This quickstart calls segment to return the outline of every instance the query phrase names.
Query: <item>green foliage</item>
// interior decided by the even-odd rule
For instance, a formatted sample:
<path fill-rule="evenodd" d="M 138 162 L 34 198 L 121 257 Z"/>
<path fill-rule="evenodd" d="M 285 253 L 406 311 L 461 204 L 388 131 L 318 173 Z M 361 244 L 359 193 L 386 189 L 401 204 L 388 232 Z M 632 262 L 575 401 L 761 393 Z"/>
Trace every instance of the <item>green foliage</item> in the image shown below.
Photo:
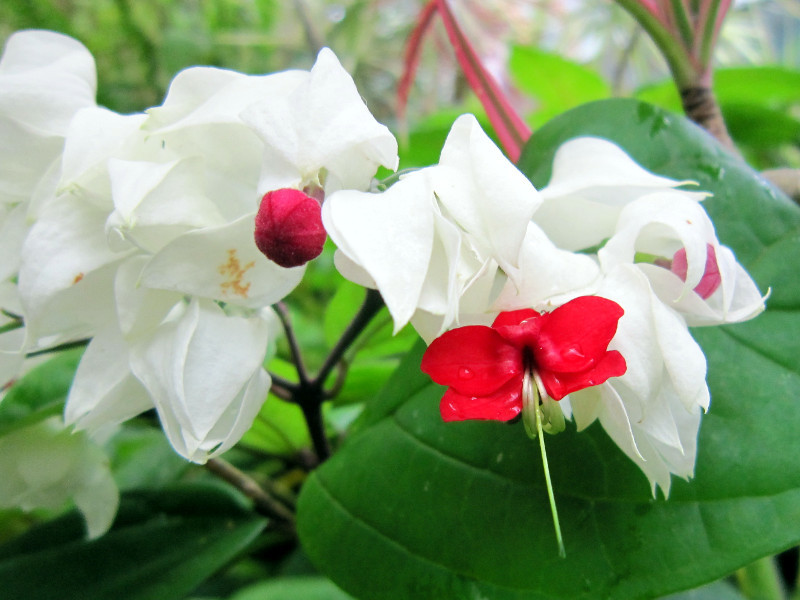
<path fill-rule="evenodd" d="M 691 482 L 674 481 L 670 500 L 651 498 L 646 479 L 596 424 L 580 434 L 573 427 L 546 440 L 568 558 L 558 559 L 538 452 L 519 425 L 473 422 L 442 424 L 437 411 L 442 391 L 413 372 L 419 354 L 410 357 L 362 421 L 360 432 L 306 481 L 298 506 L 300 536 L 309 555 L 328 576 L 356 597 L 372 599 L 489 597 L 493 599 L 596 598 L 650 598 L 706 583 L 762 556 L 786 549 L 800 540 L 800 442 L 795 390 L 800 386 L 799 320 L 800 294 L 795 257 L 800 254 L 800 210 L 766 184 L 742 162 L 725 154 L 706 134 L 682 118 L 634 100 L 612 100 L 585 105 L 552 121 L 533 137 L 520 163 L 537 186 L 546 184 L 554 152 L 561 143 L 576 135 L 595 135 L 614 140 L 649 170 L 679 179 L 691 179 L 716 195 L 706 203 L 722 242 L 731 246 L 762 288 L 774 289 L 767 313 L 748 323 L 693 331 L 708 356 L 712 406 L 701 427 L 696 476 Z"/>
<path fill-rule="evenodd" d="M 57 354 L 46 362 L 36 367 L 14 384 L 0 403 L 0 435 L 4 435 L 14 430 L 37 422 L 61 412 L 78 364 L 84 348 L 78 348 Z"/>
<path fill-rule="evenodd" d="M 768 168 L 787 165 L 800 166 L 800 157 L 797 152 L 800 142 L 800 119 L 797 114 L 800 107 L 800 71 L 774 66 L 754 66 L 720 69 L 715 71 L 713 88 L 731 135 L 750 163 L 759 168 Z M 677 112 L 682 111 L 680 100 L 673 81 L 669 80 L 659 84 L 645 87 L 635 93 L 637 98 Z"/>
<path fill-rule="evenodd" d="M 321 577 L 284 577 L 260 583 L 243 590 L 231 597 L 229 600 L 347 600 L 352 597 L 343 592 L 328 580 Z"/>
<path fill-rule="evenodd" d="M 600 74 L 587 67 L 571 61 L 557 54 L 550 53 L 534 47 L 514 46 L 509 64 L 510 73 L 519 89 L 536 100 L 537 106 L 528 120 L 533 127 L 538 127 L 560 113 L 584 103 L 609 97 L 612 89 Z"/>
<path fill-rule="evenodd" d="M 83 538 L 83 521 L 77 513 L 71 513 L 34 529 L 0 547 L 0 577 L 4 597 L 31 600 L 61 598 L 137 600 L 160 600 L 183 597 L 207 577 L 245 549 L 264 527 L 266 521 L 244 508 L 235 495 L 216 486 L 195 485 L 150 492 L 132 492 L 124 495 L 115 524 L 105 536 L 90 542 Z"/>

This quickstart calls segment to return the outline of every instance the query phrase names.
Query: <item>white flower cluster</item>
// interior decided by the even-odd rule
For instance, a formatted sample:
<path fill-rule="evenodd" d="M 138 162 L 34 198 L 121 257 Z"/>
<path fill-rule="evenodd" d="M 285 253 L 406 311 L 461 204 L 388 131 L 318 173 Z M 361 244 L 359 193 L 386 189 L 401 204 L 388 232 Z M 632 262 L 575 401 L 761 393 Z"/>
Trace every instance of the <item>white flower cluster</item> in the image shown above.
<path fill-rule="evenodd" d="M 284 268 L 267 259 L 254 244 L 254 220 L 262 194 L 278 188 L 313 189 L 319 194 L 350 188 L 366 189 L 378 166 L 397 167 L 397 143 L 387 128 L 374 121 L 350 77 L 330 50 L 322 49 L 313 68 L 253 77 L 207 66 L 187 69 L 174 77 L 164 103 L 141 114 L 121 115 L 96 105 L 94 59 L 83 46 L 65 35 L 31 30 L 10 37 L 0 64 L 0 130 L 2 134 L 0 177 L 0 305 L 4 311 L 0 327 L 21 316 L 26 327 L 0 334 L 0 386 L 19 373 L 24 354 L 90 338 L 66 403 L 65 423 L 95 434 L 154 407 L 173 447 L 186 458 L 201 463 L 233 446 L 252 424 L 272 382 L 263 366 L 276 336 L 276 319 L 270 307 L 300 283 L 305 267 Z"/>
<path fill-rule="evenodd" d="M 502 155 L 469 114 L 457 119 L 443 148 L 439 164 L 406 175 L 387 191 L 376 195 L 352 190 L 336 192 L 323 204 L 323 222 L 338 248 L 337 267 L 349 279 L 380 290 L 398 328 L 410 321 L 428 342 L 446 330 L 463 325 L 490 324 L 499 312 L 528 308 L 548 311 L 580 295 L 599 295 L 617 302 L 625 311 L 609 349 L 620 351 L 627 363 L 626 374 L 570 395 L 559 403 L 581 430 L 598 419 L 610 436 L 647 475 L 654 495 L 658 485 L 668 495 L 671 473 L 687 478 L 693 474 L 701 412 L 709 407 L 705 355 L 689 333 L 688 325 L 710 325 L 747 320 L 765 309 L 756 286 L 729 250 L 718 242 L 711 221 L 699 203 L 707 194 L 678 189 L 685 183 L 647 173 L 616 145 L 598 138 L 578 138 L 565 143 L 556 154 L 550 185 L 539 191 Z"/>

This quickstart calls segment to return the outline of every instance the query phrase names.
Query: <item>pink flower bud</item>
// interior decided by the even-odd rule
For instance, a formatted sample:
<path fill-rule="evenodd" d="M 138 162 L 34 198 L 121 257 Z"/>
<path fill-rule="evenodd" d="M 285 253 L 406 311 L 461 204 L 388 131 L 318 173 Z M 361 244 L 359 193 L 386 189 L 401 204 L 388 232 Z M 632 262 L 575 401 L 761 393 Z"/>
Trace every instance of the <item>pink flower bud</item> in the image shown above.
<path fill-rule="evenodd" d="M 693 290 L 704 299 L 709 298 L 719 287 L 721 283 L 721 278 L 714 248 L 711 244 L 707 244 L 707 258 L 704 273 L 700 282 Z M 685 248 L 681 248 L 674 255 L 672 262 L 671 271 L 686 282 L 688 267 L 686 252 Z"/>
<path fill-rule="evenodd" d="M 260 251 L 268 258 L 280 266 L 288 268 L 303 265 L 321 254 L 327 235 L 322 224 L 320 202 L 297 189 L 280 189 L 266 193 L 262 199 L 260 207 L 255 219 L 255 242 Z"/>

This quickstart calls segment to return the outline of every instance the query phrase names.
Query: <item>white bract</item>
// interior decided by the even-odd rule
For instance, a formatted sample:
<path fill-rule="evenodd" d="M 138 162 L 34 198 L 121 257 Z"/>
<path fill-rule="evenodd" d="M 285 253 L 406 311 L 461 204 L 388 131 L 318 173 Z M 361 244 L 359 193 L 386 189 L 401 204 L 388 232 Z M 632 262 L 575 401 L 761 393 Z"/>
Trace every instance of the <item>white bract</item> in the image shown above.
<path fill-rule="evenodd" d="M 398 330 L 410 320 L 427 341 L 455 325 L 487 320 L 490 307 L 507 281 L 515 291 L 522 283 L 521 268 L 536 269 L 543 277 L 536 289 L 543 290 L 552 286 L 551 275 L 561 279 L 567 291 L 582 285 L 595 276 L 597 269 L 589 258 L 562 253 L 544 240 L 541 232 L 530 220 L 541 201 L 532 184 L 508 161 L 486 135 L 472 115 L 463 115 L 455 122 L 443 148 L 439 164 L 404 175 L 398 182 L 381 194 L 344 191 L 333 194 L 323 203 L 323 223 L 338 248 L 336 266 L 346 278 L 380 290 Z M 513 297 L 517 292 L 509 291 L 506 296 Z"/>
<path fill-rule="evenodd" d="M 23 243 L 39 204 L 53 193 L 57 180 L 59 163 L 70 121 L 80 109 L 94 105 L 96 86 L 95 64 L 91 55 L 82 44 L 64 35 L 45 31 L 21 31 L 8 37 L 0 62 L 0 310 L 0 326 L 13 326 L 14 322 L 8 315 L 23 315 L 23 310 L 16 288 L 15 278 L 19 269 Z M 22 369 L 26 349 L 26 331 L 21 328 L 0 334 L 0 390 Z"/>
<path fill-rule="evenodd" d="M 624 375 L 610 379 L 603 384 L 570 394 L 568 405 L 580 431 L 597 419 L 615 442 L 643 471 L 650 481 L 653 495 L 658 484 L 668 496 L 671 472 L 687 479 L 693 475 L 696 455 L 696 441 L 702 411 L 708 409 L 710 396 L 706 383 L 706 362 L 703 352 L 691 336 L 684 320 L 657 297 L 643 273 L 632 264 L 618 266 L 604 277 L 595 293 L 618 303 L 625 310 L 608 350 L 618 350 L 626 360 L 627 370 Z"/>
<path fill-rule="evenodd" d="M 108 458 L 101 448 L 81 434 L 73 434 L 65 428 L 57 416 L 19 429 L 0 437 L 0 480 L 4 483 L 0 488 L 0 508 L 20 508 L 26 511 L 38 509 L 59 510 L 72 500 L 84 516 L 89 538 L 95 538 L 106 532 L 114 519 L 119 501 L 119 493 L 109 468 Z"/>
<path fill-rule="evenodd" d="M 710 194 L 703 192 L 689 192 L 677 187 L 691 182 L 679 182 L 650 173 L 638 165 L 620 148 L 608 141 L 584 136 L 566 142 L 556 152 L 551 181 L 541 192 L 545 200 L 533 218 L 560 247 L 577 250 L 603 245 L 597 252 L 602 270 L 609 272 L 619 265 L 635 263 L 646 274 L 660 299 L 682 314 L 690 326 L 738 322 L 751 318 L 765 309 L 763 299 L 752 279 L 736 260 L 732 251 L 717 240 L 713 226 L 700 201 Z M 694 291 L 704 277 L 709 247 L 713 252 L 719 272 L 719 288 L 706 299 Z M 669 268 L 677 251 L 685 252 L 687 267 L 685 281 Z"/>
<path fill-rule="evenodd" d="M 94 434 L 154 407 L 173 446 L 184 457 L 200 463 L 232 446 L 251 425 L 272 383 L 262 365 L 274 349 L 275 318 L 268 306 L 284 298 L 301 280 L 305 267 L 286 269 L 264 257 L 253 242 L 254 220 L 262 194 L 273 185 L 335 189 L 355 185 L 366 188 L 378 165 L 396 168 L 398 146 L 388 130 L 373 119 L 333 52 L 323 49 L 313 69 L 253 77 L 207 66 L 188 69 L 175 76 L 163 105 L 137 115 L 122 116 L 98 107 L 83 108 L 71 121 L 56 186 L 26 240 L 19 280 L 23 310 L 33 347 L 40 348 L 91 336 L 67 401 L 66 420 Z"/>

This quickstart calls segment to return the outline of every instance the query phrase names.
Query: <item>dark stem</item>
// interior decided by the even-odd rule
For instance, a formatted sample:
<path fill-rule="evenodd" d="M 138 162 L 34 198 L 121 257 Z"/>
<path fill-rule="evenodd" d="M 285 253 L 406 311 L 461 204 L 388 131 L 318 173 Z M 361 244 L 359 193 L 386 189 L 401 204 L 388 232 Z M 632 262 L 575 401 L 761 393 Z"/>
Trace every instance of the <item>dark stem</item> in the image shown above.
<path fill-rule="evenodd" d="M 377 290 L 368 289 L 365 299 L 361 307 L 339 340 L 326 359 L 313 381 L 322 385 L 329 374 L 341 360 L 344 354 L 350 346 L 384 305 L 383 299 Z"/>
<path fill-rule="evenodd" d="M 680 90 L 680 94 L 683 108 L 688 117 L 706 130 L 724 146 L 738 155 L 738 150 L 729 134 L 717 101 L 710 87 L 702 85 L 688 87 Z"/>
<path fill-rule="evenodd" d="M 298 403 L 303 413 L 314 449 L 319 463 L 323 462 L 332 455 L 325 430 L 322 412 L 322 400 L 324 399 L 321 388 L 317 388 L 318 393 L 313 395 L 309 395 L 308 402 L 304 402 L 298 399 Z"/>
<path fill-rule="evenodd" d="M 292 357 L 292 360 L 295 366 L 301 386 L 309 382 L 307 371 L 304 364 L 298 342 L 293 329 L 288 309 L 282 301 L 274 305 L 275 310 L 281 322 L 286 335 Z"/>
<path fill-rule="evenodd" d="M 290 532 L 294 532 L 295 520 L 294 514 L 287 507 L 272 496 L 249 476 L 225 460 L 218 458 L 211 458 L 205 465 L 208 470 L 235 487 L 252 500 L 257 511 L 275 521 L 275 527 Z"/>
<path fill-rule="evenodd" d="M 281 303 L 274 306 L 286 332 L 290 349 L 298 374 L 299 383 L 293 383 L 274 375 L 272 393 L 299 406 L 304 416 L 319 464 L 332 454 L 325 431 L 322 409 L 323 402 L 333 397 L 343 384 L 347 368 L 343 359 L 346 352 L 365 329 L 371 320 L 380 310 L 384 304 L 379 292 L 368 289 L 364 302 L 313 378 L 309 377 L 302 361 L 301 352 L 290 321 L 287 307 Z M 324 385 L 331 372 L 338 368 L 337 380 L 331 389 L 326 392 Z"/>

